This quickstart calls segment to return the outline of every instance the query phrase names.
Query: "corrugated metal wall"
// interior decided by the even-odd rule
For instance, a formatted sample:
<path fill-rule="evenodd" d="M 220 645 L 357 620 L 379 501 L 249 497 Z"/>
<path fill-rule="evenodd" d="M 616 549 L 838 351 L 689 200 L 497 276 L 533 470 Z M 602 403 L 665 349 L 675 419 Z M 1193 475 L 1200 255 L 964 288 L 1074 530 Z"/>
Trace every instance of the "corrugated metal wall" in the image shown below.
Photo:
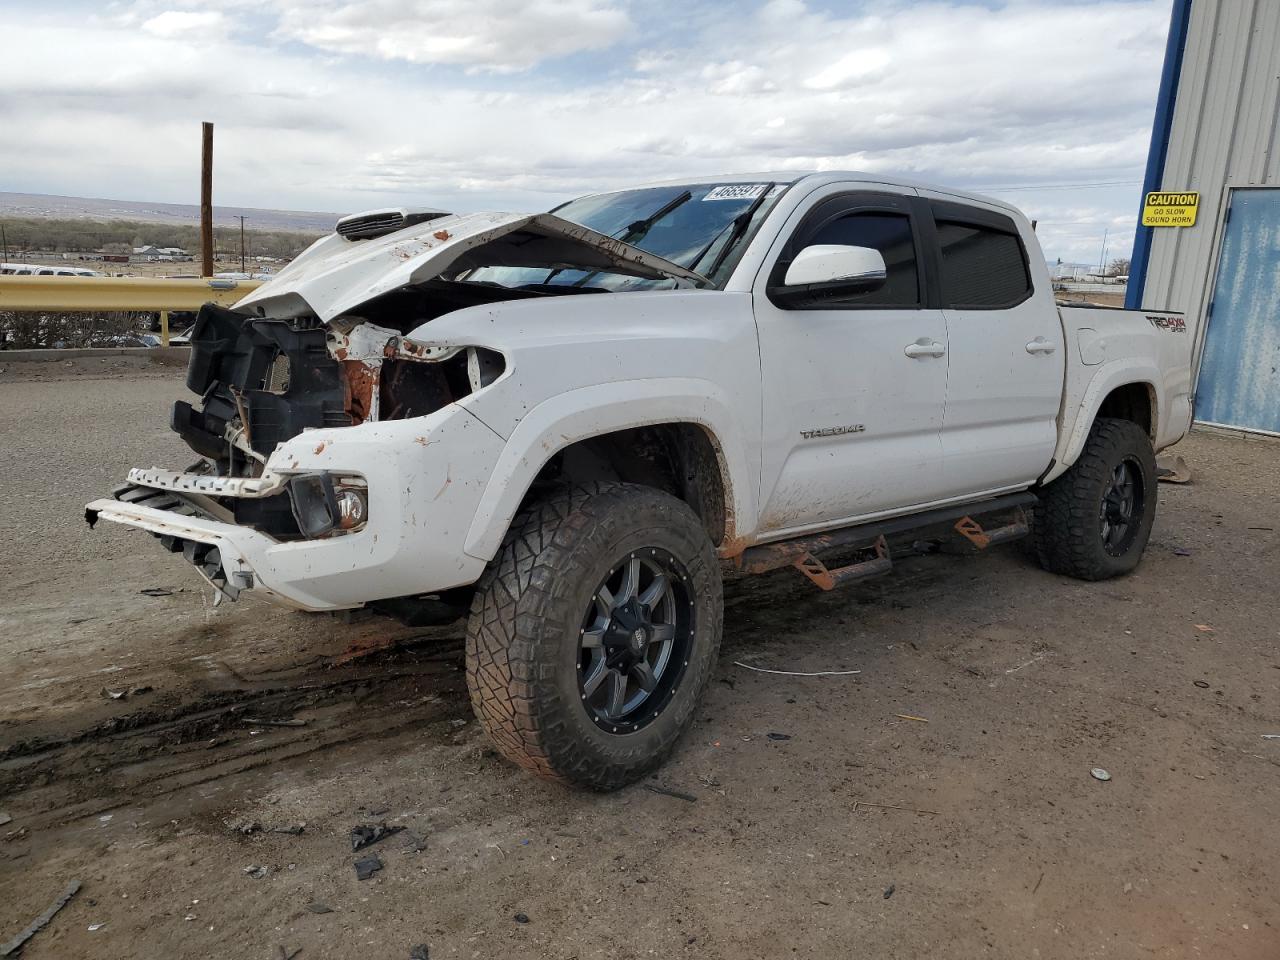
<path fill-rule="evenodd" d="M 1201 204 L 1196 227 L 1155 229 L 1142 306 L 1185 312 L 1199 343 L 1221 243 L 1222 216 L 1229 186 L 1280 186 L 1280 0 L 1192 0 L 1190 25 L 1175 106 L 1169 149 L 1160 190 L 1200 191 Z"/>

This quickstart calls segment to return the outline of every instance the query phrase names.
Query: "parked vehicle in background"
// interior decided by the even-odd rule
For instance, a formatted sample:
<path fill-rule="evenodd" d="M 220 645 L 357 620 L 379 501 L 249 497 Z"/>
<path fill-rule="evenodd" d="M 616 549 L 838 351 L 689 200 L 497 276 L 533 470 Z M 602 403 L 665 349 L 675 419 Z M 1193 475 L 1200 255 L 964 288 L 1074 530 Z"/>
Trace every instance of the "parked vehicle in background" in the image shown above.
<path fill-rule="evenodd" d="M 1034 232 L 1022 213 L 998 200 L 859 174 L 728 176 L 591 195 L 540 215 L 391 210 L 349 217 L 231 311 L 208 304 L 195 322 L 187 384 L 200 401 L 176 403 L 170 423 L 204 461 L 194 470 L 135 469 L 114 496 L 89 503 L 86 515 L 149 530 L 195 565 L 225 599 L 250 594 L 308 611 L 369 607 L 421 623 L 467 616 L 466 666 L 474 711 L 504 754 L 539 775 L 612 790 L 652 771 L 688 725 L 721 641 L 721 576 L 793 566 L 824 590 L 890 569 L 894 552 L 961 536 L 980 548 L 1030 532 L 1045 569 L 1090 581 L 1133 571 L 1147 542 L 1157 501 L 1154 452 L 1178 441 L 1190 427 L 1190 343 L 1178 314 L 1058 308 Z"/>
<path fill-rule="evenodd" d="M 27 276 L 103 276 L 100 272 L 94 271 L 87 268 L 69 267 L 27 263 L 0 263 L 0 275 Z"/>

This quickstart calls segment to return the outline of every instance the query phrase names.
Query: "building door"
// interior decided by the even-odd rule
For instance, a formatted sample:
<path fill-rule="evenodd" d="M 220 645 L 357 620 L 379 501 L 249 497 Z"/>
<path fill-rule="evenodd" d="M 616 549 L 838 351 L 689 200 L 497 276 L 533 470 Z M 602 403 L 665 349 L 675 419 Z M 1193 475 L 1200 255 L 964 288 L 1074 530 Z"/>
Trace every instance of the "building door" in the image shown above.
<path fill-rule="evenodd" d="M 1237 188 L 1231 192 L 1217 275 L 1209 316 L 1196 392 L 1195 417 L 1201 422 L 1280 434 L 1280 188 Z"/>

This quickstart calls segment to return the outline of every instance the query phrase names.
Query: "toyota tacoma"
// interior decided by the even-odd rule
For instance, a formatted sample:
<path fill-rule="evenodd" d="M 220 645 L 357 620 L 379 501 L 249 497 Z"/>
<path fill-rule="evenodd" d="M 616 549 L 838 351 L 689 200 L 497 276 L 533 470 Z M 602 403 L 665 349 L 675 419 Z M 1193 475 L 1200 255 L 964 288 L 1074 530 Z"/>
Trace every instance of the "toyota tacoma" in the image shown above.
<path fill-rule="evenodd" d="M 613 790 L 653 770 L 684 731 L 715 663 L 722 627 L 722 578 L 792 566 L 824 590 L 889 570 L 895 556 L 962 537 L 978 548 L 1029 534 L 1041 565 L 1055 573 L 1095 581 L 1133 571 L 1148 540 L 1157 504 L 1155 454 L 1184 436 L 1191 422 L 1190 338 L 1179 314 L 1059 306 L 1031 224 L 1016 208 L 988 198 L 859 173 L 734 176 L 593 194 L 538 215 L 388 209 L 349 217 L 231 310 L 207 304 L 192 328 L 187 400 L 175 403 L 171 424 L 200 459 L 188 469 L 135 468 L 113 496 L 89 503 L 86 516 L 145 529 L 197 567 L 224 599 L 253 596 L 308 612 L 367 608 L 418 624 L 466 618 L 466 670 L 474 712 L 503 754 L 542 777 Z"/>

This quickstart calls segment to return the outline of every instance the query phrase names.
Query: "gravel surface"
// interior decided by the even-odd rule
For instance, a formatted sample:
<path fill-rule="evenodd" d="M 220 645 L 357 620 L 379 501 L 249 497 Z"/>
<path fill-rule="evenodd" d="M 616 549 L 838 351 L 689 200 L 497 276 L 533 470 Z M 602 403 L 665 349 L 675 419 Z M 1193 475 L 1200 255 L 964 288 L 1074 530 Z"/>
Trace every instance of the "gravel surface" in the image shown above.
<path fill-rule="evenodd" d="M 0 942 L 18 932 L 76 878 L 84 888 L 24 949 L 23 958 L 279 957 L 400 958 L 426 943 L 433 957 L 757 957 L 1230 958 L 1273 960 L 1280 955 L 1280 835 L 1275 826 L 1280 723 L 1280 500 L 1276 443 L 1196 433 L 1179 448 L 1196 474 L 1190 486 L 1165 486 L 1148 557 L 1133 576 L 1099 585 L 1074 582 L 1040 572 L 1017 546 L 904 561 L 890 577 L 823 595 L 792 570 L 729 585 L 724 652 L 694 727 L 650 785 L 694 800 L 642 788 L 599 796 L 542 784 L 496 758 L 468 716 L 457 628 L 410 631 L 381 620 L 288 614 L 251 602 L 212 607 L 198 577 L 147 535 L 81 520 L 84 502 L 107 493 L 131 465 L 181 466 L 192 458 L 167 429 L 167 405 L 183 393 L 180 371 L 90 364 L 16 373 L 1 361 L 0 662 L 0 811 L 14 819 L 0 827 Z M 384 822 L 407 829 L 353 854 L 350 829 Z M 859 675 L 801 678 L 748 672 L 734 661 L 783 670 L 862 670 Z M 352 864 L 373 853 L 384 867 L 361 882 Z"/>

